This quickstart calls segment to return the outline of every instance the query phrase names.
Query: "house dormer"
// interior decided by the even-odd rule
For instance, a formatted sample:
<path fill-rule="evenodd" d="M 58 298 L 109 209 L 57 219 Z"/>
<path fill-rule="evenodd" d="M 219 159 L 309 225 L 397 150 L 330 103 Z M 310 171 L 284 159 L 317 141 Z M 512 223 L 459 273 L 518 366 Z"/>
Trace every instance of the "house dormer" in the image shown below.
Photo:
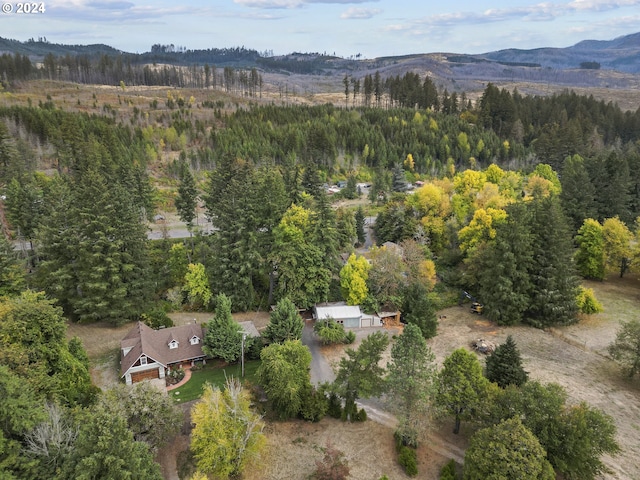
<path fill-rule="evenodd" d="M 200 343 L 200 339 L 197 335 L 193 335 L 190 339 L 190 344 L 192 345 L 196 345 Z"/>
<path fill-rule="evenodd" d="M 168 344 L 169 348 L 172 349 L 178 348 L 179 344 L 179 342 L 177 340 L 173 339 Z"/>

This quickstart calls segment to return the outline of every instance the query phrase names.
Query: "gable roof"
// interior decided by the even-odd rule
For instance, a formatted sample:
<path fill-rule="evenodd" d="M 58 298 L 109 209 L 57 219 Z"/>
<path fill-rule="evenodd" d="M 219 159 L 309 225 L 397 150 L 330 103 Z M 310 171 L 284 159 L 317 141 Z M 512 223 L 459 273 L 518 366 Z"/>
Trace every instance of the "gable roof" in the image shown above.
<path fill-rule="evenodd" d="M 140 321 L 130 330 L 121 342 L 121 373 L 122 377 L 130 369 L 143 354 L 165 367 L 169 364 L 190 360 L 204 356 L 202 349 L 202 341 L 205 335 L 201 324 L 190 324 L 158 330 L 154 330 Z M 169 349 L 169 344 L 174 339 L 178 344 L 178 348 Z M 201 340 L 193 346 L 190 341 L 195 335 Z"/>

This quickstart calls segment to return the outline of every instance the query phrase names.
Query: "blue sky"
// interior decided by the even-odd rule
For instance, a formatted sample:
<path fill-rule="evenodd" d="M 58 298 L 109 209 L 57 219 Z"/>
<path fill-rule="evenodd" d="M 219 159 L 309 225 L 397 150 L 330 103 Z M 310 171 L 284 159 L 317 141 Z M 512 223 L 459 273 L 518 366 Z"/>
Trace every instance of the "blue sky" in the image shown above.
<path fill-rule="evenodd" d="M 0 36 L 21 40 L 42 37 L 53 43 L 83 44 L 104 43 L 128 52 L 145 52 L 155 43 L 180 45 L 191 49 L 242 46 L 260 51 L 271 50 L 276 54 L 299 52 L 322 52 L 348 57 L 359 53 L 365 58 L 416 53 L 448 52 L 457 53 L 480 53 L 507 48 L 567 47 L 585 39 L 608 40 L 640 30 L 640 0 L 559 0 L 544 2 L 533 0 L 455 0 L 451 1 L 409 0 L 179 0 L 44 0 L 45 13 L 16 14 L 17 1 L 0 0 L 13 6 L 14 13 L 0 13 Z"/>

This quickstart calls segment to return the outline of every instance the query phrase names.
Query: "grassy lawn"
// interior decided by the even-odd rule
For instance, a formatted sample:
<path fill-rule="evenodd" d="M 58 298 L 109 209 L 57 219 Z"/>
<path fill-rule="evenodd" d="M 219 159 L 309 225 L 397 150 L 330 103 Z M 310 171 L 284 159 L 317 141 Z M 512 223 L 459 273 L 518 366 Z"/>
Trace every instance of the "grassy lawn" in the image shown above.
<path fill-rule="evenodd" d="M 222 387 L 225 383 L 227 377 L 232 377 L 240 378 L 241 374 L 241 367 L 239 363 L 222 367 L 212 364 L 207 365 L 201 370 L 192 372 L 191 379 L 185 384 L 179 388 L 168 392 L 171 397 L 177 402 L 182 403 L 198 399 L 202 394 L 204 384 L 208 382 L 216 386 Z M 255 383 L 256 379 L 256 372 L 261 362 L 259 360 L 245 361 L 245 375 L 243 381 Z"/>

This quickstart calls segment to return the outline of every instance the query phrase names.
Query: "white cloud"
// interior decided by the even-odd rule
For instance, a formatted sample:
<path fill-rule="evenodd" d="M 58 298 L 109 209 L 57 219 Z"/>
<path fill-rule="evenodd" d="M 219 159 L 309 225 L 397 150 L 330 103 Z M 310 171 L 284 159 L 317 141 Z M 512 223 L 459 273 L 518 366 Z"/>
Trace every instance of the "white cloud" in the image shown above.
<path fill-rule="evenodd" d="M 275 9 L 287 9 L 298 8 L 304 5 L 313 4 L 358 4 L 367 3 L 379 0 L 234 0 L 234 3 L 245 6 L 254 8 Z"/>
<path fill-rule="evenodd" d="M 297 8 L 302 6 L 304 2 L 303 0 L 234 0 L 234 3 L 245 6 L 253 8 L 274 9 L 286 9 Z"/>
<path fill-rule="evenodd" d="M 369 19 L 381 13 L 383 10 L 378 9 L 357 8 L 353 7 L 346 10 L 346 11 L 341 14 L 341 19 Z"/>

